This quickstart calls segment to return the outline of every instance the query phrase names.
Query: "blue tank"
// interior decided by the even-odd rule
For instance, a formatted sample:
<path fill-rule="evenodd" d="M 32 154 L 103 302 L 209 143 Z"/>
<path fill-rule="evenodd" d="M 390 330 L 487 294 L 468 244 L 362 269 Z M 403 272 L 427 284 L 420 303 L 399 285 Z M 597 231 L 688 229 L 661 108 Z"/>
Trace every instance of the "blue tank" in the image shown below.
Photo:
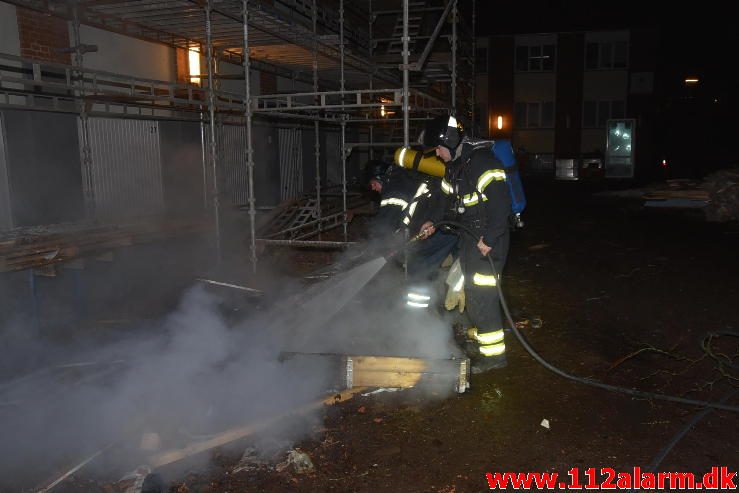
<path fill-rule="evenodd" d="M 492 146 L 492 154 L 503 164 L 506 174 L 506 180 L 511 198 L 512 206 L 512 212 L 518 216 L 526 208 L 526 199 L 519 171 L 517 167 L 513 150 L 510 140 L 506 139 L 495 140 Z"/>

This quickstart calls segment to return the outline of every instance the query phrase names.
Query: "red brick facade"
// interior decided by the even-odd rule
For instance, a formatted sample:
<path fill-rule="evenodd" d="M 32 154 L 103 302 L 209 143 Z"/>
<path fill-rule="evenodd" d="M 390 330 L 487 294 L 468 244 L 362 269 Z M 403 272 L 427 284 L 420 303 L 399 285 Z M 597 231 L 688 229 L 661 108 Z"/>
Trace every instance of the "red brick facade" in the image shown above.
<path fill-rule="evenodd" d="M 273 74 L 265 72 L 260 72 L 260 94 L 277 94 L 277 77 Z"/>
<path fill-rule="evenodd" d="M 18 7 L 16 11 L 19 35 L 21 55 L 23 57 L 41 61 L 69 64 L 72 60 L 69 53 L 60 53 L 58 49 L 68 48 L 70 44 L 69 33 L 67 22 L 63 19 L 47 15 L 28 9 Z"/>

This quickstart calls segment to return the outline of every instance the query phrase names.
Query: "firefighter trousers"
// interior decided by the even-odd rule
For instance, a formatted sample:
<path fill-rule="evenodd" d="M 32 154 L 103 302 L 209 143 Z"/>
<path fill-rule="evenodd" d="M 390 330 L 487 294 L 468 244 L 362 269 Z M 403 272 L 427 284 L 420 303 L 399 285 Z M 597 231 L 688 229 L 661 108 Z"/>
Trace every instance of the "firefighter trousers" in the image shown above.
<path fill-rule="evenodd" d="M 427 239 L 416 243 L 409 253 L 408 260 L 408 273 L 407 306 L 415 308 L 427 308 L 435 306 L 437 295 L 434 288 L 434 278 L 438 274 L 439 268 L 444 259 L 455 250 L 458 239 L 456 235 L 442 231 L 438 231 Z"/>
<path fill-rule="evenodd" d="M 497 286 L 507 258 L 510 238 L 507 230 L 503 235 L 497 238 L 490 253 L 498 276 L 494 276 L 487 257 L 482 255 L 477 247 L 478 238 L 473 240 L 469 235 L 462 235 L 460 249 L 460 258 L 464 276 L 466 311 L 471 325 L 468 333 L 474 341 L 477 353 L 471 356 L 493 357 L 504 358 L 505 348 L 502 313 Z"/>

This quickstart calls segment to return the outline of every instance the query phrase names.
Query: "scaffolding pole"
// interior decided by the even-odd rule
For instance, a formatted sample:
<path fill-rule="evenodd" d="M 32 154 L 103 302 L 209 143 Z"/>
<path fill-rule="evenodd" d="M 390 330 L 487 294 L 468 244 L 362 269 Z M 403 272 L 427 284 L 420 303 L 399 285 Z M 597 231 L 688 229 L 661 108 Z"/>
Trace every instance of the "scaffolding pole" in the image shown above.
<path fill-rule="evenodd" d="M 207 210 L 209 206 L 208 174 L 208 152 L 207 150 L 208 146 L 206 142 L 205 123 L 205 117 L 204 106 L 199 104 L 200 112 L 200 132 L 201 154 L 202 177 L 203 181 L 203 186 L 202 190 L 203 194 L 203 210 Z"/>
<path fill-rule="evenodd" d="M 319 241 L 321 238 L 321 186 L 320 157 L 320 128 L 318 118 L 314 122 L 314 149 L 315 165 L 316 210 L 318 222 L 318 232 Z M 318 76 L 318 43 L 317 20 L 317 0 L 313 0 L 312 5 L 313 52 L 313 58 L 312 62 L 313 74 L 313 90 L 316 95 L 314 98 L 314 105 L 319 105 L 319 98 L 317 94 L 319 89 Z"/>
<path fill-rule="evenodd" d="M 217 164 L 217 147 L 216 143 L 215 106 L 216 102 L 213 72 L 214 72 L 211 16 L 212 6 L 212 0 L 207 0 L 205 6 L 205 25 L 207 62 L 208 72 L 208 95 L 210 135 L 209 134 L 210 156 L 212 171 L 212 178 L 213 202 L 215 227 L 217 260 L 219 265 L 222 258 L 219 207 L 220 209 L 219 198 Z"/>
<path fill-rule="evenodd" d="M 472 137 L 476 137 L 475 127 L 476 125 L 475 115 L 476 109 L 476 46 L 476 0 L 472 0 L 472 52 L 473 56 L 472 65 L 472 77 L 471 100 L 471 125 Z"/>
<path fill-rule="evenodd" d="M 374 21 L 372 11 L 372 0 L 368 0 L 368 18 L 369 20 L 368 27 L 369 47 L 368 45 L 370 63 L 372 63 L 373 51 L 373 25 Z M 374 160 L 374 150 L 372 146 L 374 139 L 374 125 L 370 124 L 368 138 L 370 145 L 368 154 L 369 160 Z M 370 90 L 373 90 L 373 83 L 374 69 L 370 72 L 369 79 L 369 86 Z"/>
<path fill-rule="evenodd" d="M 347 186 L 346 163 L 347 150 L 345 146 L 346 140 L 346 115 L 342 113 L 341 130 L 342 191 L 343 209 L 343 235 L 344 241 L 348 241 L 347 206 Z M 344 0 L 340 0 L 339 9 L 340 37 L 339 36 L 340 54 L 340 81 L 341 101 L 342 105 L 344 104 L 345 88 L 344 55 Z"/>
<path fill-rule="evenodd" d="M 256 203 L 254 191 L 254 170 L 252 128 L 251 82 L 250 84 L 250 63 L 248 15 L 248 0 L 242 0 L 243 36 L 243 61 L 245 84 L 246 158 L 247 164 L 248 186 L 248 198 L 250 225 L 250 254 L 253 271 L 256 273 L 257 267 L 257 253 L 255 224 L 256 220 Z"/>
<path fill-rule="evenodd" d="M 403 115 L 403 147 L 409 147 L 409 0 L 403 0 L 403 38 L 402 36 L 403 64 L 402 68 L 403 74 L 403 99 L 402 103 Z"/>
<path fill-rule="evenodd" d="M 85 180 L 84 195 L 85 208 L 88 219 L 94 218 L 96 210 L 93 171 L 90 142 L 89 125 L 89 118 L 85 98 L 84 65 L 80 31 L 80 22 L 78 8 L 78 1 L 72 2 L 72 9 L 73 17 L 72 22 L 74 41 L 74 64 L 77 71 L 76 77 L 79 90 L 78 97 L 78 108 L 80 120 L 80 135 L 82 142 L 82 161 L 83 179 Z"/>
<path fill-rule="evenodd" d="M 409 0 L 403 0 L 403 20 L 402 55 L 403 63 L 402 67 L 403 75 L 403 99 L 402 103 L 403 115 L 403 148 L 409 147 L 409 71 L 409 4 Z M 408 280 L 408 249 L 403 249 L 403 264 L 404 278 Z M 404 228 L 404 236 L 407 243 L 409 235 L 408 228 Z"/>
<path fill-rule="evenodd" d="M 456 116 L 457 110 L 457 36 L 458 10 L 457 0 L 452 0 L 454 4 L 452 16 L 453 16 L 452 27 L 452 71 L 451 92 L 452 114 Z"/>

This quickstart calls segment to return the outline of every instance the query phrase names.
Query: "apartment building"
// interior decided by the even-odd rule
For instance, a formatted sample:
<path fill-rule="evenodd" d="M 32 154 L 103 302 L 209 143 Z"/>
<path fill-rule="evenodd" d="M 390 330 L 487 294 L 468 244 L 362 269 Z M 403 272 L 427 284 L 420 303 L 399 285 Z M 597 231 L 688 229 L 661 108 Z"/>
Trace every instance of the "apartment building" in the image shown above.
<path fill-rule="evenodd" d="M 657 104 L 655 87 L 657 75 L 658 32 L 652 29 L 502 35 L 478 38 L 476 58 L 476 124 L 482 134 L 494 138 L 510 138 L 521 155 L 525 173 L 569 179 L 588 177 L 632 178 L 650 169 L 656 158 L 653 142 Z"/>

